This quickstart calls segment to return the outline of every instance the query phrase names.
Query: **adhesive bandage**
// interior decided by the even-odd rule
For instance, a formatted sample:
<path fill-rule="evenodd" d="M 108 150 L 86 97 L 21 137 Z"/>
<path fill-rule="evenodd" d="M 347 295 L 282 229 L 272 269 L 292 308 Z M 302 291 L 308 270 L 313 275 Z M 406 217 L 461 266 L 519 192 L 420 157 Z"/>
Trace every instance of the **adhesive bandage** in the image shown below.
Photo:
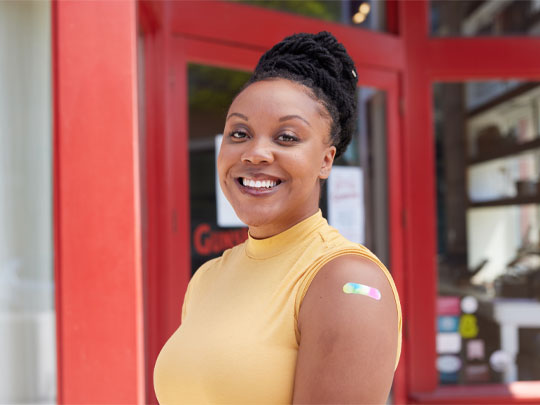
<path fill-rule="evenodd" d="M 348 282 L 343 287 L 343 292 L 349 294 L 358 294 L 367 296 L 372 298 L 376 300 L 381 300 L 381 294 L 379 290 L 375 288 L 365 285 L 356 283 Z"/>

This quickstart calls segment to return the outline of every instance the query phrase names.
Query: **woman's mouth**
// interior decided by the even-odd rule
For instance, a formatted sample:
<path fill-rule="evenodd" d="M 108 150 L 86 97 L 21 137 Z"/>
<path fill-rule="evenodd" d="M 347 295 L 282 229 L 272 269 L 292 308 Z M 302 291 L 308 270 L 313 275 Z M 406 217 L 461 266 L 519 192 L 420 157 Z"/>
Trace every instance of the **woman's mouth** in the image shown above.
<path fill-rule="evenodd" d="M 272 191 L 281 184 L 281 180 L 277 179 L 252 179 L 245 177 L 237 177 L 237 183 L 241 186 L 241 190 L 250 194 L 256 194 L 254 195 L 264 194 Z"/>

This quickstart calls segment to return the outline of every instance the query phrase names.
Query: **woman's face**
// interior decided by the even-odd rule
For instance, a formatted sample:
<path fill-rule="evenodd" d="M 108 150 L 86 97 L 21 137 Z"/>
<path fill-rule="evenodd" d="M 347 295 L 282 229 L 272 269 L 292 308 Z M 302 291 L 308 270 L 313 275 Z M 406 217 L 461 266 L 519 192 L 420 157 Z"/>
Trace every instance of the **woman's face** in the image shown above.
<path fill-rule="evenodd" d="M 336 150 L 330 143 L 330 118 L 324 107 L 307 94 L 308 89 L 303 85 L 284 79 L 272 79 L 253 83 L 241 92 L 232 103 L 228 112 L 224 130 L 224 135 L 217 164 L 221 187 L 241 220 L 249 226 L 251 235 L 256 238 L 268 237 L 282 232 L 318 211 L 320 180 L 328 177 Z"/>

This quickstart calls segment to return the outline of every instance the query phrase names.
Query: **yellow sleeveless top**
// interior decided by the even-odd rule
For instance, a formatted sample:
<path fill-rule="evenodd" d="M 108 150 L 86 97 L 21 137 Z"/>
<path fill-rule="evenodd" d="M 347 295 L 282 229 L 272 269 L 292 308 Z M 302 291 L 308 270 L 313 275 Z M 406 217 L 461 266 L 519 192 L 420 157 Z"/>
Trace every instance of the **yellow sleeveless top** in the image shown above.
<path fill-rule="evenodd" d="M 296 359 L 300 340 L 297 322 L 300 305 L 311 282 L 321 267 L 335 257 L 346 254 L 358 254 L 375 262 L 385 274 L 393 290 L 398 313 L 398 344 L 396 367 L 401 352 L 401 311 L 398 294 L 388 270 L 367 248 L 347 240 L 328 224 L 319 212 L 280 234 L 266 239 L 258 240 L 249 237 L 246 242 L 224 252 L 222 256 L 206 263 L 195 273 L 188 286 L 182 310 L 182 323 L 161 350 L 154 369 L 154 388 L 160 404 L 227 403 L 231 404 L 292 403 Z"/>

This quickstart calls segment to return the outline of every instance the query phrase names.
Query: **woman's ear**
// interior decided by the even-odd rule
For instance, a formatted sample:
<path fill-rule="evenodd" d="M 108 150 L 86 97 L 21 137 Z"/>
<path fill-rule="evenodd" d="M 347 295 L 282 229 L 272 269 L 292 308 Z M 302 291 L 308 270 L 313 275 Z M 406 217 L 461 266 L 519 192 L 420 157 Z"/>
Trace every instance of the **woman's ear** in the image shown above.
<path fill-rule="evenodd" d="M 329 177 L 330 173 L 333 163 L 336 152 L 336 148 L 335 146 L 331 146 L 326 149 L 323 159 L 319 175 L 319 179 L 326 179 Z"/>

